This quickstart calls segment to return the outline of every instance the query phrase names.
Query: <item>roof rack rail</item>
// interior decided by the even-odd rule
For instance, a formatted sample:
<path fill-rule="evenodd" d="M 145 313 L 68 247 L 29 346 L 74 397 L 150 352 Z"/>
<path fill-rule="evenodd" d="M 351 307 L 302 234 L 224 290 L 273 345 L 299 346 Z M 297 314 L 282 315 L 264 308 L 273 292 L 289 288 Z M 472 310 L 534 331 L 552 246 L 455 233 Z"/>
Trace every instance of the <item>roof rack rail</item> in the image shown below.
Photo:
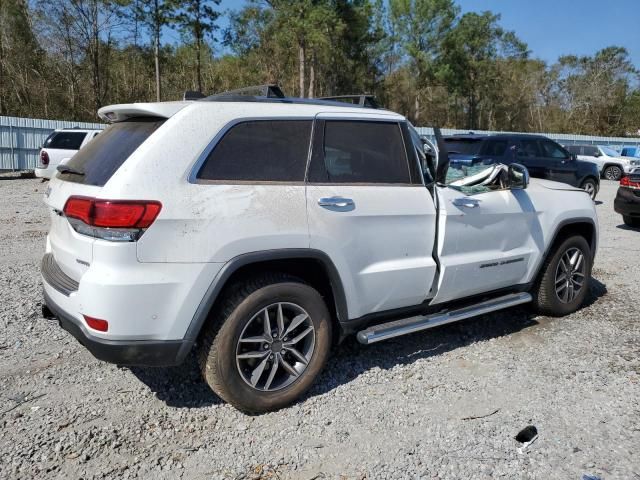
<path fill-rule="evenodd" d="M 266 85 L 251 86 L 219 93 L 213 95 L 210 97 L 233 96 L 253 96 L 269 98 L 285 98 L 285 95 L 279 86 L 275 84 L 264 84 Z"/>
<path fill-rule="evenodd" d="M 321 97 L 317 100 L 336 101 L 345 103 L 349 103 L 357 106 L 371 108 L 380 108 L 380 106 L 376 100 L 374 95 L 368 94 L 360 94 L 356 95 L 343 95 L 339 96 Z"/>

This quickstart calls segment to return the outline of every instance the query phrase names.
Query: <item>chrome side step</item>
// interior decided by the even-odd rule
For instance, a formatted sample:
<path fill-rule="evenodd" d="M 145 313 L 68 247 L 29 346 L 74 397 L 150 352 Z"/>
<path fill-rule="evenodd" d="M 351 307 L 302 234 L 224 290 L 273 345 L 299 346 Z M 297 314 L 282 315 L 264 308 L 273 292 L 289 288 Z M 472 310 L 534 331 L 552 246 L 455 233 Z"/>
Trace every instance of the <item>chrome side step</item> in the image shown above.
<path fill-rule="evenodd" d="M 532 296 L 528 293 L 514 293 L 492 299 L 473 305 L 454 310 L 437 313 L 425 316 L 417 316 L 398 320 L 374 326 L 358 332 L 357 338 L 360 343 L 367 345 L 395 337 L 409 334 L 480 315 L 522 304 L 532 301 Z"/>

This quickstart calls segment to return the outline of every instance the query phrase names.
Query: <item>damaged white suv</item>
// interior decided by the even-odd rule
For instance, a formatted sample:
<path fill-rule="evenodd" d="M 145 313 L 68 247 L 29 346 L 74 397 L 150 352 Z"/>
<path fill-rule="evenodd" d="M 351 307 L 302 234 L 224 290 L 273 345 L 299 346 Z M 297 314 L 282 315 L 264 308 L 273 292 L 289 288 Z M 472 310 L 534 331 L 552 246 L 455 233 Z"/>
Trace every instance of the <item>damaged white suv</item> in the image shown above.
<path fill-rule="evenodd" d="M 563 184 L 529 178 L 525 167 L 486 164 L 472 169 L 450 169 L 444 148 L 437 159 L 424 156 L 420 138 L 404 117 L 393 112 L 324 100 L 285 99 L 272 87 L 261 96 L 222 94 L 195 101 L 118 105 L 102 108 L 98 114 L 112 124 L 64 166 L 51 182 L 45 200 L 52 216 L 42 267 L 46 313 L 53 316 L 99 359 L 127 365 L 165 366 L 179 364 L 195 346 L 204 377 L 216 394 L 243 411 L 260 412 L 276 409 L 295 401 L 316 379 L 335 344 L 351 332 L 366 344 L 528 302 L 542 314 L 567 315 L 580 307 L 586 295 L 599 232 L 593 203 L 585 191 Z"/>

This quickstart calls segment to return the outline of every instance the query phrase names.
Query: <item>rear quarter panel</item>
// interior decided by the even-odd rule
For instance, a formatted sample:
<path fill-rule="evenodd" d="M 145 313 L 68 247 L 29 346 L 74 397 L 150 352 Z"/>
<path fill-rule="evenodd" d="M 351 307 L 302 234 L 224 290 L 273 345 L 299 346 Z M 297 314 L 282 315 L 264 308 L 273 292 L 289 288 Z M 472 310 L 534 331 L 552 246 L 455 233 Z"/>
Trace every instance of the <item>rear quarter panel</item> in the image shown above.
<path fill-rule="evenodd" d="M 177 262 L 182 263 L 225 262 L 242 253 L 279 248 L 309 248 L 309 242 L 304 185 L 250 182 L 231 184 L 190 183 L 188 179 L 193 167 L 205 149 L 225 125 L 239 118 L 256 118 L 256 105 L 237 104 L 237 108 L 217 110 L 213 104 L 196 102 L 168 119 L 120 168 L 103 188 L 102 195 L 108 198 L 128 198 L 160 201 L 163 206 L 158 218 L 137 243 L 139 262 Z"/>

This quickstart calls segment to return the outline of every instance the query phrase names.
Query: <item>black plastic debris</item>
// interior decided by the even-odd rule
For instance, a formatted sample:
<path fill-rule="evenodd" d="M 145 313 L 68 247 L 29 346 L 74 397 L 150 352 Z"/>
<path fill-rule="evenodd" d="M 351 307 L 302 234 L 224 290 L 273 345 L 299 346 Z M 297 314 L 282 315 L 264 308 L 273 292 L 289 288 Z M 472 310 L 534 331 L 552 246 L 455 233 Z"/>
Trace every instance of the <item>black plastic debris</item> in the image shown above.
<path fill-rule="evenodd" d="M 537 436 L 538 432 L 536 426 L 530 425 L 520 431 L 515 437 L 516 440 L 521 443 L 529 443 Z"/>
<path fill-rule="evenodd" d="M 538 432 L 536 426 L 530 425 L 520 431 L 515 437 L 518 442 L 522 444 L 518 449 L 518 454 L 523 454 L 528 448 L 538 437 Z"/>

